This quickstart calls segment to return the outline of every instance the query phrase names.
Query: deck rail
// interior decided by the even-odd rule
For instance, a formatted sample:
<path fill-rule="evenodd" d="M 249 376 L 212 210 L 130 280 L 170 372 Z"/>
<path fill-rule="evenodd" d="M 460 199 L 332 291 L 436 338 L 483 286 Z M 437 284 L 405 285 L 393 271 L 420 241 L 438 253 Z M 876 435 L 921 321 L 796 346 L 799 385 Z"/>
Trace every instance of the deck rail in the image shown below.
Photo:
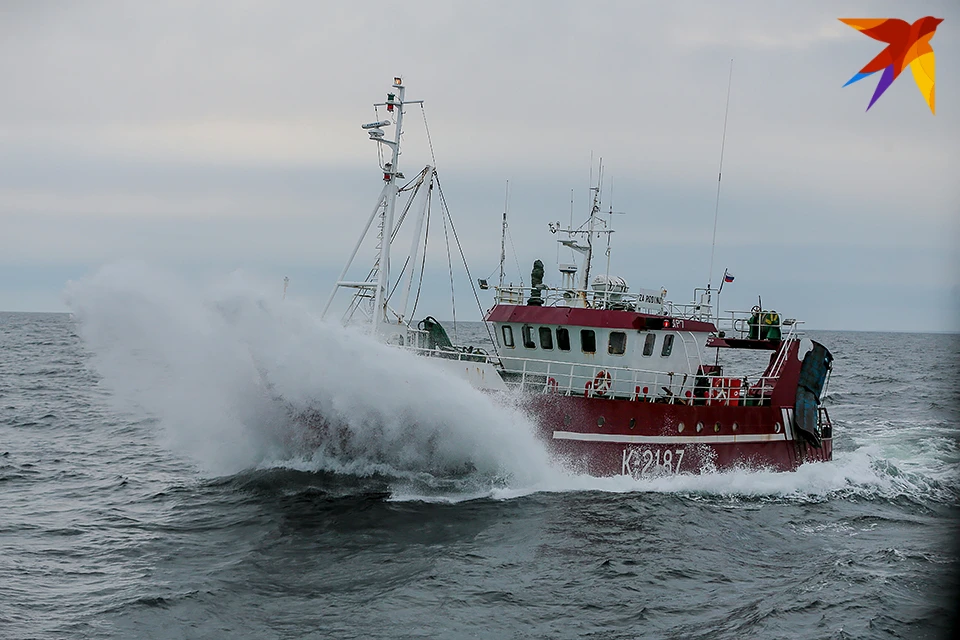
<path fill-rule="evenodd" d="M 752 338 L 758 339 L 767 337 L 767 333 L 772 331 L 772 336 L 779 336 L 774 339 L 788 340 L 799 335 L 803 321 L 792 318 L 785 318 L 775 311 L 769 310 L 759 311 L 728 310 L 717 318 L 717 329 L 739 338 L 745 339 Z"/>
<path fill-rule="evenodd" d="M 434 349 L 409 346 L 410 350 L 427 357 L 438 357 L 468 362 L 488 362 L 499 369 L 507 388 L 528 393 L 538 393 L 595 398 L 611 398 L 674 404 L 692 404 L 757 405 L 768 404 L 779 375 L 779 367 L 774 375 L 760 375 L 737 377 L 668 372 L 652 370 L 561 362 L 531 358 L 496 356 L 468 348 Z"/>
<path fill-rule="evenodd" d="M 611 310 L 621 310 L 632 311 L 654 315 L 664 315 L 666 310 L 672 303 L 665 300 L 666 291 L 641 290 L 633 292 L 601 289 L 572 289 L 549 287 L 510 286 L 495 287 L 495 304 L 526 305 L 532 300 L 540 306 L 555 307 L 572 307 Z"/>
<path fill-rule="evenodd" d="M 666 299 L 666 290 L 619 291 L 612 289 L 570 289 L 550 287 L 529 287 L 511 286 L 495 287 L 495 304 L 526 305 L 532 300 L 540 306 L 555 307 L 572 307 L 611 310 L 623 310 L 649 314 L 710 322 L 713 318 L 713 305 L 702 296 L 700 302 L 676 303 Z"/>

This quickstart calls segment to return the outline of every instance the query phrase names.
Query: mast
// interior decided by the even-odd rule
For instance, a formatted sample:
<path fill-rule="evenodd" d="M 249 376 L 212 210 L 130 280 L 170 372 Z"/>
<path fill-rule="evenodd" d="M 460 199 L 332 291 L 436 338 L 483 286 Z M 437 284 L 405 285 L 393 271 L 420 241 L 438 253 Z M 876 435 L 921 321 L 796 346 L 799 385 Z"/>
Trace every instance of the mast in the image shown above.
<path fill-rule="evenodd" d="M 394 141 L 378 140 L 392 147 L 392 160 L 384 166 L 384 180 L 387 184 L 385 195 L 385 205 L 381 220 L 381 238 L 378 268 L 378 278 L 375 296 L 373 324 L 374 334 L 378 332 L 381 323 L 385 322 L 390 270 L 390 254 L 391 240 L 398 188 L 396 182 L 398 171 L 404 107 L 405 88 L 400 77 L 395 77 L 393 87 L 397 90 L 397 94 L 389 94 L 386 104 L 388 112 L 397 109 Z"/>
<path fill-rule="evenodd" d="M 375 333 L 387 322 L 388 301 L 390 297 L 391 247 L 395 231 L 396 206 L 400 188 L 396 180 L 405 178 L 398 168 L 405 105 L 422 103 L 422 101 L 405 101 L 405 88 L 400 77 L 395 77 L 392 88 L 385 102 L 375 104 L 374 108 L 385 107 L 388 118 L 361 125 L 370 139 L 391 149 L 389 160 L 382 165 L 383 188 L 361 234 L 326 303 L 321 317 L 325 317 L 339 289 L 348 288 L 357 290 L 353 302 L 343 318 L 345 323 L 361 305 L 370 305 L 369 312 L 365 311 Z M 375 220 L 379 220 L 377 235 L 376 257 L 373 267 L 364 280 L 354 281 L 344 280 Z M 422 173 L 414 194 L 423 186 L 428 198 L 432 187 L 433 167 L 428 165 Z M 393 139 L 386 139 L 383 127 L 396 125 Z M 407 304 L 404 300 L 398 320 L 402 323 Z M 428 207 L 424 206 L 421 210 L 419 225 Z"/>
<path fill-rule="evenodd" d="M 593 251 L 593 235 L 599 238 L 601 234 L 607 234 L 608 240 L 608 258 L 607 271 L 609 276 L 609 238 L 613 231 L 609 222 L 598 217 L 600 210 L 600 197 L 602 182 L 602 159 L 597 186 L 589 188 L 593 193 L 593 199 L 588 220 L 578 228 L 574 229 L 572 223 L 566 229 L 562 228 L 559 221 L 548 225 L 552 233 L 564 233 L 568 238 L 557 240 L 560 244 L 567 247 L 583 256 L 583 270 L 577 295 L 580 304 L 584 307 L 589 306 L 587 296 Z M 579 236 L 586 236 L 586 244 L 579 244 L 576 239 Z M 564 273 L 576 273 L 576 269 Z M 571 210 L 573 200 L 571 191 Z M 591 168 L 591 183 L 592 181 L 592 166 Z"/>

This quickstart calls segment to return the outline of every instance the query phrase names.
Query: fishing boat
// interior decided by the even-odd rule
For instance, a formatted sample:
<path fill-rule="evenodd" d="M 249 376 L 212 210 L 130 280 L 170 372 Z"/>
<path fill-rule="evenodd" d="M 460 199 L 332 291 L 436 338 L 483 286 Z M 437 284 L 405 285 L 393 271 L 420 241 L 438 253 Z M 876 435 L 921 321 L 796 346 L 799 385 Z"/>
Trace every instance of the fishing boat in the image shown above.
<path fill-rule="evenodd" d="M 490 394 L 515 394 L 535 418 L 540 436 L 557 459 L 575 471 L 597 475 L 632 475 L 694 473 L 740 467 L 790 471 L 805 463 L 832 460 L 833 428 L 822 400 L 834 359 L 825 346 L 804 336 L 801 322 L 759 305 L 749 310 L 715 313 L 713 302 L 724 286 L 694 288 L 691 304 L 673 304 L 664 289 L 631 288 L 626 279 L 610 273 L 612 216 L 600 213 L 601 183 L 592 188 L 590 211 L 582 225 L 550 223 L 548 229 L 572 259 L 558 264 L 556 284 L 547 284 L 543 262 L 534 261 L 529 286 L 504 284 L 502 251 L 499 283 L 491 287 L 484 278 L 477 281 L 480 291 L 492 291 L 492 306 L 482 312 L 493 349 L 453 344 L 441 323 L 429 316 L 415 322 L 418 273 L 421 280 L 434 192 L 439 193 L 441 219 L 464 254 L 432 163 L 407 182 L 399 169 L 404 112 L 423 101 L 406 101 L 402 78 L 396 78 L 384 102 L 374 105 L 377 120 L 361 126 L 380 149 L 381 194 L 323 310 L 327 315 L 338 291 L 349 289 L 353 295 L 341 319 L 346 324 L 362 324 L 382 342 L 413 351 Z M 347 278 L 365 238 L 373 236 L 373 265 L 362 279 Z M 595 246 L 606 240 L 604 272 L 593 265 Z M 410 245 L 405 254 L 391 255 L 405 225 Z M 723 282 L 733 281 L 726 270 Z"/>

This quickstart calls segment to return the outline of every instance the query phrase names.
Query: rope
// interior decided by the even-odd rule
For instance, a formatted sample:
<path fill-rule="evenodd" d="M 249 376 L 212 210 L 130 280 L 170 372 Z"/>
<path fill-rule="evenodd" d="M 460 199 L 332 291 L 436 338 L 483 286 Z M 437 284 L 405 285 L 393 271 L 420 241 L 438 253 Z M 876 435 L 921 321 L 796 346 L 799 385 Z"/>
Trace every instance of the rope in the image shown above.
<path fill-rule="evenodd" d="M 729 108 L 730 92 L 732 81 L 733 59 L 731 59 L 728 81 L 728 89 L 727 93 L 723 128 L 720 155 L 718 174 L 718 180 L 715 207 L 715 217 L 713 231 L 713 237 L 711 251 L 710 266 L 710 270 L 708 274 L 708 291 L 712 284 L 712 271 L 714 263 L 714 259 L 719 206 L 721 189 L 722 171 L 727 123 Z"/>
<path fill-rule="evenodd" d="M 518 275 L 520 279 L 520 284 L 521 288 L 525 287 L 522 274 L 522 270 L 520 266 L 516 251 L 509 228 L 507 225 L 507 237 L 510 243 L 512 252 L 515 259 L 515 263 L 518 271 Z"/>
<path fill-rule="evenodd" d="M 447 251 L 448 266 L 451 290 L 451 302 L 453 318 L 453 324 L 454 340 L 458 343 L 456 316 L 455 301 L 454 278 L 452 268 L 452 262 L 450 252 L 449 238 L 447 228 L 447 219 L 449 216 L 449 212 L 447 215 L 442 217 L 444 228 L 444 233 Z"/>
<path fill-rule="evenodd" d="M 400 228 L 409 212 L 420 189 L 423 185 L 423 179 L 425 176 L 425 171 L 421 171 L 418 177 L 413 179 L 405 185 L 401 191 L 409 188 L 412 184 L 416 183 L 413 188 L 413 192 L 404 207 L 391 233 L 390 239 L 391 245 L 399 232 Z M 397 276 L 393 287 L 386 296 L 385 300 L 389 302 L 396 291 L 399 287 L 402 281 L 404 273 L 410 261 L 410 256 L 408 255 L 401 270 Z M 372 271 L 368 278 L 372 275 Z"/>
<path fill-rule="evenodd" d="M 450 259 L 449 242 L 447 235 L 446 222 L 449 218 L 450 226 L 456 242 L 482 318 L 483 310 L 475 284 L 471 274 L 451 216 L 436 171 L 434 173 L 442 205 L 445 237 L 447 241 L 448 266 L 450 274 L 451 288 L 451 296 L 453 312 L 453 322 L 454 338 L 458 343 L 454 292 L 453 287 L 452 263 Z M 435 154 L 423 103 L 420 103 L 421 110 L 433 164 L 436 168 Z M 496 342 L 487 323 L 483 322 L 496 354 L 498 357 Z M 517 263 L 518 272 L 521 274 L 515 248 L 513 248 L 514 256 Z M 510 237 L 511 247 L 513 247 L 513 241 Z M 422 282 L 422 270 L 421 272 L 421 284 Z M 523 284 L 521 275 L 521 287 Z M 419 300 L 419 288 L 417 298 Z"/>
<path fill-rule="evenodd" d="M 432 198 L 428 197 L 426 221 L 426 226 L 424 238 L 424 249 L 422 259 L 421 268 L 414 305 L 410 314 L 410 318 L 415 318 L 416 310 L 418 306 L 420 294 L 422 290 L 422 286 L 425 268 L 425 263 L 428 243 L 430 219 L 432 210 Z M 432 189 L 432 185 L 428 188 Z"/>
<path fill-rule="evenodd" d="M 421 111 L 424 123 L 426 133 L 430 150 L 433 166 L 436 167 L 436 162 L 432 140 L 426 118 L 424 105 L 420 102 Z"/>
<path fill-rule="evenodd" d="M 437 186 L 443 209 L 450 220 L 450 224 L 469 281 L 482 319 L 483 315 L 482 303 L 480 301 L 475 282 L 471 274 L 451 216 L 438 178 L 437 176 Z M 494 350 L 495 355 L 499 356 L 497 343 L 488 324 L 485 320 L 483 323 Z"/>

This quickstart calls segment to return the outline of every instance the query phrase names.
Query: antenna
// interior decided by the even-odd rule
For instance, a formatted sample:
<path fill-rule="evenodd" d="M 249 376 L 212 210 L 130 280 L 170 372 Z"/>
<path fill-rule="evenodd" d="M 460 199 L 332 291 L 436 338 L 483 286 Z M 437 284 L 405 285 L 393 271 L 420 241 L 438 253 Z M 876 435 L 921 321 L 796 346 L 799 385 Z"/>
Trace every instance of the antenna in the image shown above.
<path fill-rule="evenodd" d="M 593 150 L 591 150 L 590 157 L 590 174 L 589 179 L 588 190 L 593 188 L 593 165 L 594 155 Z"/>
<path fill-rule="evenodd" d="M 711 301 L 712 273 L 714 262 L 716 238 L 722 174 L 722 166 L 724 153 L 726 132 L 732 79 L 733 64 L 734 60 L 731 58 L 730 63 L 730 67 L 723 128 L 719 163 L 717 192 L 715 206 L 715 216 L 711 249 L 710 268 L 708 276 L 708 284 L 707 288 L 708 300 L 709 305 Z"/>
<path fill-rule="evenodd" d="M 609 208 L 607 226 L 608 231 L 612 229 L 612 224 L 613 206 L 612 208 L 614 181 L 611 176 L 608 194 L 609 202 Z M 611 246 L 612 232 L 607 233 L 606 254 L 606 270 L 605 275 L 609 280 L 611 256 Z M 607 299 L 609 296 L 609 286 L 607 292 Z"/>
<path fill-rule="evenodd" d="M 587 251 L 585 259 L 585 264 L 582 289 L 585 291 L 589 286 L 589 278 L 593 253 L 593 236 L 595 232 L 596 214 L 600 212 L 601 194 L 603 175 L 603 162 L 601 157 L 598 164 L 598 178 L 596 187 L 590 187 L 593 192 L 593 198 L 586 236 L 587 240 Z M 591 179 L 592 177 L 592 162 L 591 164 Z"/>
<path fill-rule="evenodd" d="M 506 182 L 504 210 L 502 216 L 501 243 L 501 249 L 499 269 L 499 286 L 501 290 L 503 288 L 504 276 L 505 250 L 505 243 L 507 227 L 507 216 L 509 201 L 509 179 Z"/>

